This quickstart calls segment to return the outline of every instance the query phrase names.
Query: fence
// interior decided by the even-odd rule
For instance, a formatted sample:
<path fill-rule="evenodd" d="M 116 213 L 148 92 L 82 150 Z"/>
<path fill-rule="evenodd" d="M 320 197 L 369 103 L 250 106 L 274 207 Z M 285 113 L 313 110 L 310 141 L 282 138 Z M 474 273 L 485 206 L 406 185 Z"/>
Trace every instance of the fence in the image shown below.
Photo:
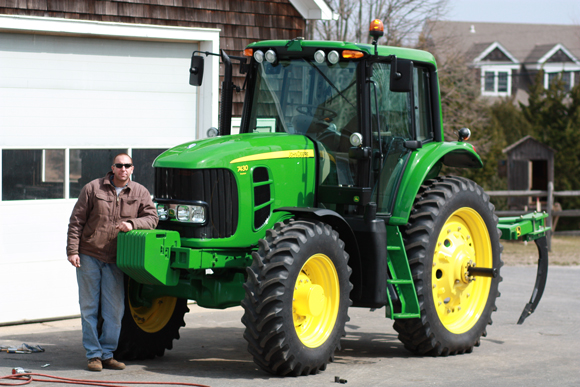
<path fill-rule="evenodd" d="M 554 206 L 554 197 L 567 197 L 580 196 L 580 191 L 554 191 L 553 182 L 549 182 L 547 191 L 538 190 L 486 191 L 487 194 L 492 197 L 547 197 L 547 202 L 546 211 L 548 215 L 546 226 L 552 227 L 554 218 L 557 220 L 560 217 L 580 217 L 580 210 L 560 210 L 562 209 Z M 497 216 L 517 216 L 526 213 L 526 211 L 496 211 Z M 548 247 L 551 247 L 551 236 L 552 232 L 548 232 Z"/>

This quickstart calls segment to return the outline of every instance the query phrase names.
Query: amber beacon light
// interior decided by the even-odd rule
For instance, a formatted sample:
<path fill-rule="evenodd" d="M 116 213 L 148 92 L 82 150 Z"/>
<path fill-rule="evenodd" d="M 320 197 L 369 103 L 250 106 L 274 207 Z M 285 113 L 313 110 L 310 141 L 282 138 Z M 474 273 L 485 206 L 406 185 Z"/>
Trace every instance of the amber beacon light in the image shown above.
<path fill-rule="evenodd" d="M 376 40 L 384 35 L 384 26 L 382 21 L 378 19 L 375 19 L 370 23 L 369 34 Z"/>

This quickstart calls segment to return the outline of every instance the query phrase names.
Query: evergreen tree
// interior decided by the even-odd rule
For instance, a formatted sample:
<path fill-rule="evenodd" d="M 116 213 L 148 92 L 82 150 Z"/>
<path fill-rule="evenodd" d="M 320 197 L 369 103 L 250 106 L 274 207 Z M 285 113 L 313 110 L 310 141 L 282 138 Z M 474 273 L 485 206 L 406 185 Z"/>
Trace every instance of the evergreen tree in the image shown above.
<path fill-rule="evenodd" d="M 562 81 L 555 82 L 546 90 L 543 84 L 543 72 L 539 72 L 530 90 L 530 95 L 527 106 L 520 104 L 525 119 L 530 123 L 533 137 L 552 148 L 556 151 L 554 165 L 554 187 L 556 191 L 565 190 L 580 190 L 580 85 L 577 85 L 567 92 Z M 564 209 L 575 209 L 580 208 L 580 198 L 558 198 Z M 567 222 L 569 226 L 574 223 L 576 230 L 580 222 L 576 219 L 562 219 L 562 226 Z"/>

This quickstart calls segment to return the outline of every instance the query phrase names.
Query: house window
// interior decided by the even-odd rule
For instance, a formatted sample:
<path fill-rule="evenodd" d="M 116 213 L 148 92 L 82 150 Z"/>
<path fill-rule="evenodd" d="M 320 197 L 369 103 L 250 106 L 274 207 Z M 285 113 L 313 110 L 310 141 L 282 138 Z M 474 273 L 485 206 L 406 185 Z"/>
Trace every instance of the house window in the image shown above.
<path fill-rule="evenodd" d="M 546 89 L 551 87 L 558 82 L 562 82 L 564 87 L 564 92 L 569 92 L 574 84 L 574 72 L 564 71 L 558 72 L 547 73 L 546 78 L 545 85 Z"/>
<path fill-rule="evenodd" d="M 497 91 L 501 93 L 502 92 L 507 92 L 508 90 L 508 73 L 506 72 L 499 72 L 497 73 L 498 81 L 498 87 Z"/>
<path fill-rule="evenodd" d="M 494 92 L 495 90 L 495 73 L 490 71 L 486 71 L 485 73 L 485 77 L 484 81 L 485 83 L 484 90 L 487 92 Z"/>
<path fill-rule="evenodd" d="M 511 69 L 493 69 L 483 70 L 482 68 L 482 86 L 481 84 L 482 95 L 489 96 L 507 96 L 511 95 Z"/>

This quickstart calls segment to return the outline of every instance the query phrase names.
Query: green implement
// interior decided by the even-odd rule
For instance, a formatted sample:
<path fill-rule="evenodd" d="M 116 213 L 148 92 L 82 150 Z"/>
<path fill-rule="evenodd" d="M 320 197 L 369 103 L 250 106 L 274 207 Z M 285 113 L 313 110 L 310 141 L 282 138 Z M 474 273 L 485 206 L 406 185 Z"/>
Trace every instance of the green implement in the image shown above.
<path fill-rule="evenodd" d="M 537 274 L 534 289 L 529 303 L 527 303 L 518 321 L 519 326 L 523 323 L 526 318 L 534 312 L 543 294 L 547 280 L 548 268 L 548 248 L 546 234 L 551 228 L 545 226 L 545 220 L 548 216 L 546 212 L 541 213 L 536 212 L 520 216 L 518 217 L 510 217 L 500 218 L 498 226 L 502 233 L 501 239 L 512 240 L 516 240 L 521 237 L 525 241 L 535 241 L 539 254 Z"/>

